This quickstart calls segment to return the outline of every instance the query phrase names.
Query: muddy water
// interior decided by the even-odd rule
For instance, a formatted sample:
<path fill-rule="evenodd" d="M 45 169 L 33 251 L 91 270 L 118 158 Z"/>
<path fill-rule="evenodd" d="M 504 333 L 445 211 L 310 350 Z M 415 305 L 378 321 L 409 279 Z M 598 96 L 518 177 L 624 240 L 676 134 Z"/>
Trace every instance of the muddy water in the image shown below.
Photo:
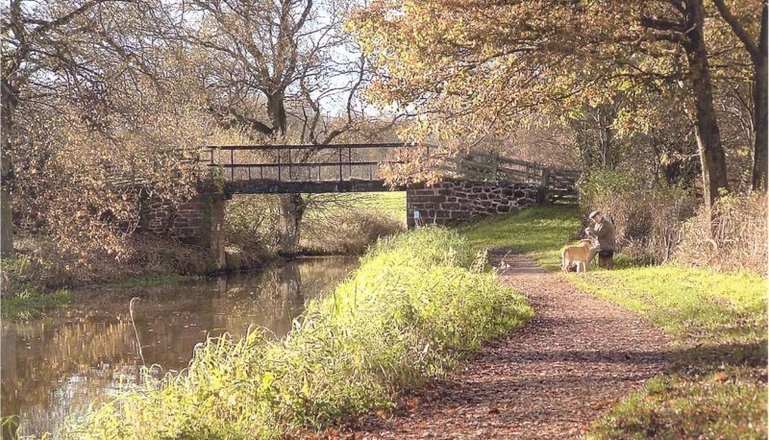
<path fill-rule="evenodd" d="M 182 369 L 188 364 L 195 345 L 210 335 L 219 335 L 225 331 L 235 335 L 243 335 L 251 325 L 261 326 L 274 337 L 284 336 L 290 329 L 294 318 L 302 312 L 306 301 L 329 292 L 357 266 L 357 259 L 336 257 L 302 259 L 266 269 L 261 272 L 199 281 L 179 285 L 136 289 L 96 289 L 79 293 L 73 304 L 45 319 L 16 323 L 5 320 L 2 324 L 2 416 L 18 415 L 19 435 L 36 435 L 55 431 L 68 416 L 82 414 L 90 404 L 101 402 L 125 382 L 137 382 L 142 365 L 160 364 L 164 371 Z M 129 301 L 135 296 L 141 299 L 134 303 L 135 331 L 129 315 Z"/>

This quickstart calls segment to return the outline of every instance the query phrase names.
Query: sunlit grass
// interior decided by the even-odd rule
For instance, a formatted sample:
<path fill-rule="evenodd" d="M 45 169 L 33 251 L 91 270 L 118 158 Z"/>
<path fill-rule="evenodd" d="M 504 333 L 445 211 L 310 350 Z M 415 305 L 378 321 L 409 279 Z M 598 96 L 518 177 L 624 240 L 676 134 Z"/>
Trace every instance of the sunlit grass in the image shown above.
<path fill-rule="evenodd" d="M 575 241 L 574 234 L 579 231 L 580 223 L 577 209 L 572 206 L 551 206 L 549 207 L 532 207 L 507 215 L 490 217 L 467 226 L 460 228 L 460 232 L 466 237 L 470 245 L 478 249 L 485 248 L 509 248 L 522 253 L 527 253 L 547 269 L 556 269 L 560 267 L 559 251 L 563 246 Z"/>
<path fill-rule="evenodd" d="M 727 274 L 701 269 L 662 265 L 656 266 L 627 268 L 618 270 L 589 272 L 583 276 L 570 276 L 571 281 L 584 290 L 633 310 L 647 317 L 656 325 L 661 327 L 683 344 L 694 345 L 727 343 L 732 344 L 752 343 L 766 338 L 767 280 L 758 275 L 745 273 Z"/>
<path fill-rule="evenodd" d="M 68 304 L 73 294 L 68 290 L 63 289 L 52 292 L 39 292 L 32 289 L 28 289 L 14 296 L 0 299 L 0 308 L 2 311 L 2 317 L 11 320 L 23 320 L 35 318 L 54 308 Z"/>
<path fill-rule="evenodd" d="M 615 270 L 594 270 L 585 274 L 559 274 L 581 289 L 634 311 L 666 331 L 673 338 L 675 372 L 658 377 L 593 424 L 589 437 L 602 439 L 627 438 L 704 438 L 713 439 L 732 438 L 759 439 L 767 436 L 766 336 L 767 332 L 767 280 L 760 275 L 749 273 L 721 273 L 709 270 L 670 265 L 641 266 L 619 253 Z M 574 208 L 562 207 L 538 207 L 509 215 L 490 218 L 460 230 L 475 247 L 510 248 L 530 255 L 548 270 L 557 270 L 560 264 L 559 251 L 562 246 L 574 240 L 581 223 Z"/>
<path fill-rule="evenodd" d="M 358 210 L 362 211 L 375 212 L 397 219 L 405 224 L 406 218 L 406 192 L 402 191 L 387 191 L 385 192 L 349 193 L 329 194 L 320 194 L 312 196 L 318 206 L 322 206 L 331 213 L 343 210 Z M 306 215 L 312 217 L 320 214 L 311 208 L 308 211 Z"/>

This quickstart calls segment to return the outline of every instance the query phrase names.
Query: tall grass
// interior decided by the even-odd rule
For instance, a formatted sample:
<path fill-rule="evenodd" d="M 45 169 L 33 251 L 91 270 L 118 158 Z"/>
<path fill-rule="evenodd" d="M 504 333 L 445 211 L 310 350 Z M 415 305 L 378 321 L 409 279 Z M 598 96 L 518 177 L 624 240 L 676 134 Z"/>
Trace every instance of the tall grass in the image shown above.
<path fill-rule="evenodd" d="M 675 261 L 680 264 L 690 266 L 705 266 L 724 271 L 746 270 L 763 275 L 767 275 L 767 195 L 759 193 L 746 196 L 736 196 L 732 195 L 721 197 L 710 214 L 703 208 L 682 226 L 682 241 L 676 250 Z"/>
<path fill-rule="evenodd" d="M 499 284 L 492 274 L 479 272 L 472 250 L 457 233 L 442 229 L 426 228 L 383 240 L 362 259 L 362 265 L 349 280 L 340 285 L 332 295 L 309 304 L 305 314 L 285 340 L 268 342 L 258 330 L 239 340 L 228 337 L 208 340 L 196 353 L 187 371 L 154 382 L 148 374 L 146 384 L 121 396 L 81 420 L 71 421 L 61 434 L 63 438 L 275 438 L 286 434 L 318 429 L 373 408 L 393 406 L 398 392 L 445 373 L 467 352 L 478 348 L 484 341 L 503 334 L 522 324 L 533 315 L 525 299 Z"/>

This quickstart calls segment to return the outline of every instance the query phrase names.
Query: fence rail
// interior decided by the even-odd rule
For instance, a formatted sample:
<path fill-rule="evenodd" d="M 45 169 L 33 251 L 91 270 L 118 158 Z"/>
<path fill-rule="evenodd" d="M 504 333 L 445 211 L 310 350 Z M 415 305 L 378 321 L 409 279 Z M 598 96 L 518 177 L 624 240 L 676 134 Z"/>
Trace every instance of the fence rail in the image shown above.
<path fill-rule="evenodd" d="M 239 180 L 251 180 L 256 179 L 275 182 L 301 182 L 306 181 L 316 183 L 327 182 L 367 181 L 378 182 L 383 180 L 379 175 L 379 166 L 386 163 L 394 163 L 387 159 L 388 154 L 395 148 L 412 148 L 411 146 L 399 143 L 376 144 L 289 145 L 269 146 L 227 145 L 214 145 L 208 147 L 209 155 L 208 161 L 210 167 L 222 167 L 225 180 L 232 182 Z"/>

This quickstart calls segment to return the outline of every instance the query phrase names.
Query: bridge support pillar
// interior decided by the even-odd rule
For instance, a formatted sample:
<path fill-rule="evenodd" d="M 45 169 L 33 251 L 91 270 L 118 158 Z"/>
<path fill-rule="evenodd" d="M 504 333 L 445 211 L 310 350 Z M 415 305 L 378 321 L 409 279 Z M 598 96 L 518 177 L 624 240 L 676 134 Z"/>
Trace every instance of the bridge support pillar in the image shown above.
<path fill-rule="evenodd" d="M 142 228 L 147 231 L 159 235 L 172 236 L 186 243 L 199 246 L 204 254 L 207 262 L 208 270 L 213 271 L 226 269 L 225 248 L 224 221 L 226 198 L 219 194 L 207 192 L 201 192 L 190 200 L 177 206 L 171 204 L 161 200 L 146 200 L 142 215 Z"/>
<path fill-rule="evenodd" d="M 225 206 L 226 200 L 219 197 L 211 197 L 204 212 L 204 224 L 199 234 L 201 247 L 208 250 L 212 266 L 216 271 L 226 269 L 225 237 L 224 228 Z"/>

